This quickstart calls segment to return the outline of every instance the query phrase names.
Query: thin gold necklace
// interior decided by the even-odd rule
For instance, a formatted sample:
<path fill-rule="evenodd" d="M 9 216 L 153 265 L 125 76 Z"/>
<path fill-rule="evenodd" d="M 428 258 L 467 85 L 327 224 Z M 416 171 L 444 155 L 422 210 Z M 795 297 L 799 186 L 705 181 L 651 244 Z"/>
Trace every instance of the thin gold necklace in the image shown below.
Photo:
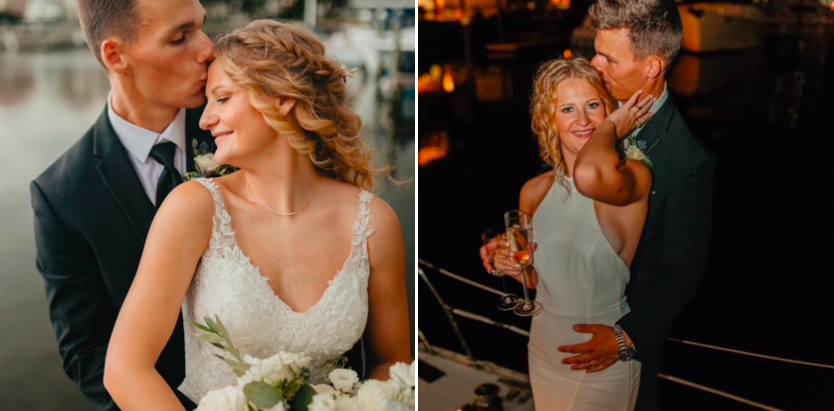
<path fill-rule="evenodd" d="M 315 189 L 306 203 L 297 210 L 293 212 L 289 213 L 282 213 L 275 210 L 270 207 L 262 201 L 255 196 L 253 192 L 252 192 L 245 174 L 244 175 L 244 179 L 247 189 L 249 193 L 253 198 L 270 211 L 275 214 L 281 216 L 292 216 L 296 214 L 305 208 L 311 201 L 317 192 L 321 182 L 321 178 L 319 178 L 318 182 Z"/>

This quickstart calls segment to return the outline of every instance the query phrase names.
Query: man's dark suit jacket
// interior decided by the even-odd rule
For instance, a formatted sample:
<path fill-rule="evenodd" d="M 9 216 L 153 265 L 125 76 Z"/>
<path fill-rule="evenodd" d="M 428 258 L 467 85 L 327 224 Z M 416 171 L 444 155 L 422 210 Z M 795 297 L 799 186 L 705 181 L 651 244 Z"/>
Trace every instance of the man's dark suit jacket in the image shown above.
<path fill-rule="evenodd" d="M 146 194 L 125 149 L 112 128 L 105 109 L 91 129 L 72 147 L 30 184 L 30 188 L 35 216 L 35 234 L 37 250 L 37 267 L 45 281 L 50 315 L 57 337 L 65 372 L 78 386 L 97 411 L 118 411 L 117 407 L 103 385 L 104 364 L 107 346 L 117 315 L 137 271 L 146 237 L 156 210 Z M 197 407 L 176 389 L 185 377 L 183 323 L 180 315 L 176 326 L 155 367 L 189 411 Z M 202 109 L 186 111 L 186 139 L 187 171 L 194 171 L 192 141 L 205 142 L 213 148 L 213 137 L 198 127 Z M 364 353 L 361 339 L 346 355 L 349 365 L 362 376 L 364 372 Z"/>
<path fill-rule="evenodd" d="M 35 216 L 35 235 L 37 250 L 37 268 L 44 278 L 50 314 L 66 373 L 78 386 L 97 411 L 114 411 L 118 409 L 104 387 L 102 380 L 107 346 L 117 315 L 137 271 L 145 240 L 156 210 L 145 192 L 129 158 L 129 153 L 121 143 L 112 127 L 105 109 L 97 121 L 81 139 L 31 183 L 30 188 Z M 175 391 L 188 410 L 197 407 L 175 389 L 184 378 L 184 349 L 182 320 L 181 315 L 171 337 L 161 354 L 156 367 L 160 374 Z M 186 150 L 188 171 L 194 171 L 191 140 L 211 141 L 211 135 L 197 127 L 202 110 L 186 110 Z"/>
<path fill-rule="evenodd" d="M 653 184 L 648 214 L 641 241 L 631 268 L 631 278 L 625 292 L 631 311 L 618 321 L 634 342 L 636 350 L 636 359 L 642 363 L 641 382 L 636 409 L 640 411 L 660 411 L 657 374 L 664 345 L 673 324 L 685 306 L 695 295 L 705 271 L 711 232 L 713 186 L 715 170 L 715 157 L 704 149 L 691 134 L 670 96 L 664 104 L 637 136 L 637 140 L 646 140 L 646 153 L 652 163 Z"/>

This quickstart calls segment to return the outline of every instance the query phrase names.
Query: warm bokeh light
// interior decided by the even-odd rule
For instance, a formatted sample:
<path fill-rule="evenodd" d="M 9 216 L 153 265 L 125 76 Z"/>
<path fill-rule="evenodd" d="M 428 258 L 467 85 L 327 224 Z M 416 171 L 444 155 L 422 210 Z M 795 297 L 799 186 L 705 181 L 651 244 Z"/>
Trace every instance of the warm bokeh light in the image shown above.
<path fill-rule="evenodd" d="M 566 59 L 570 59 L 572 56 L 572 52 L 570 49 L 566 49 L 563 53 L 563 57 Z"/>
<path fill-rule="evenodd" d="M 455 88 L 454 79 L 452 73 L 450 72 L 446 72 L 443 76 L 443 83 L 442 81 L 444 91 L 448 93 L 454 92 Z"/>
<path fill-rule="evenodd" d="M 570 7 L 570 0 L 550 0 L 550 5 L 555 8 L 560 9 L 569 9 Z"/>
<path fill-rule="evenodd" d="M 527 8 L 532 11 L 536 9 L 536 3 L 533 1 L 531 1 L 527 3 Z"/>
<path fill-rule="evenodd" d="M 418 154 L 418 166 L 425 166 L 436 160 L 444 158 L 448 155 L 448 136 L 445 131 L 432 136 L 428 140 L 427 145 L 419 149 Z"/>
<path fill-rule="evenodd" d="M 431 80 L 438 82 L 440 82 L 443 72 L 443 70 L 440 65 L 436 64 L 435 64 L 430 67 L 430 76 Z"/>

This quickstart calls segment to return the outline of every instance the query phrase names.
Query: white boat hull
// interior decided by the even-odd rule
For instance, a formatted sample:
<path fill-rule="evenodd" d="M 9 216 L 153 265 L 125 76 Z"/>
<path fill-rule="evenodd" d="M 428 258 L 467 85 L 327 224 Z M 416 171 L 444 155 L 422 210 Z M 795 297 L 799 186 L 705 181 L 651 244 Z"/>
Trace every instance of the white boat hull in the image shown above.
<path fill-rule="evenodd" d="M 748 49 L 758 47 L 763 43 L 765 34 L 765 24 L 763 12 L 757 7 L 738 4 L 716 3 L 693 3 L 678 6 L 685 32 L 681 48 L 693 53 L 705 53 Z"/>

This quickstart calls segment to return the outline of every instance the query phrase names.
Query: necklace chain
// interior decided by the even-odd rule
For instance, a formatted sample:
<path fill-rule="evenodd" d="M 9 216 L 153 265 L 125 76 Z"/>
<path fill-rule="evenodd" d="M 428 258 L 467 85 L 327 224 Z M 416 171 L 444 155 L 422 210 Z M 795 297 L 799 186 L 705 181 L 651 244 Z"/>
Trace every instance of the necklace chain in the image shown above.
<path fill-rule="evenodd" d="M 270 207 L 262 201 L 255 196 L 250 187 L 247 179 L 244 173 L 244 180 L 248 191 L 251 196 L 262 205 L 270 211 L 275 214 L 281 216 L 292 216 L 296 214 L 305 208 L 311 201 L 317 192 L 321 182 L 321 177 L 317 184 L 315 189 L 307 201 L 297 210 L 293 212 L 289 213 L 282 213 L 275 210 Z"/>

